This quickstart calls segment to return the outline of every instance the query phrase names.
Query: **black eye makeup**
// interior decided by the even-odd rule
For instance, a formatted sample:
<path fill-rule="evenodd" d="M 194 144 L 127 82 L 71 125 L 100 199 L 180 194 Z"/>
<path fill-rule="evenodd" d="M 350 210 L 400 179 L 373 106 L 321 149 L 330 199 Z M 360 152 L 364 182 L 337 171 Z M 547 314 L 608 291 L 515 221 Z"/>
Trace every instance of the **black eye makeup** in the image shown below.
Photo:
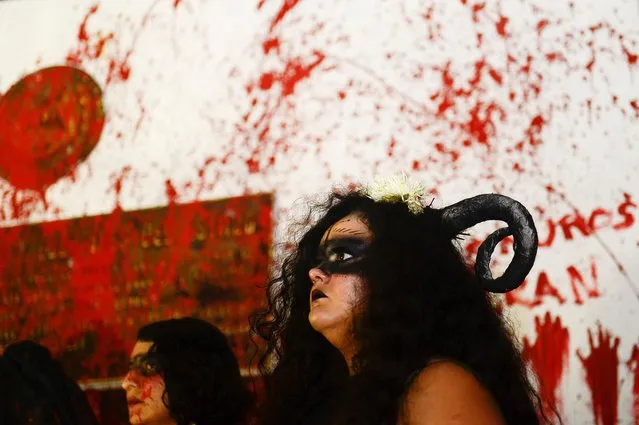
<path fill-rule="evenodd" d="M 326 241 L 320 245 L 318 254 L 316 267 L 328 274 L 356 274 L 360 272 L 359 262 L 364 256 L 369 244 L 366 240 L 362 239 L 349 237 L 350 238 L 336 238 Z"/>
<path fill-rule="evenodd" d="M 139 355 L 132 358 L 129 362 L 129 371 L 133 371 L 142 376 L 148 377 L 156 375 L 160 373 L 160 365 L 158 361 L 151 356 L 147 355 Z"/>

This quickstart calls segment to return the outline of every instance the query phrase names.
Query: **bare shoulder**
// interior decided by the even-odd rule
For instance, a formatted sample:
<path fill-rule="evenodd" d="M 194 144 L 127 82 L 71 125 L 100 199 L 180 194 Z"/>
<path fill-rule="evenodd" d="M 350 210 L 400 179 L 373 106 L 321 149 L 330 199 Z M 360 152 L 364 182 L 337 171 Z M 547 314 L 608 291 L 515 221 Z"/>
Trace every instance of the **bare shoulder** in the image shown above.
<path fill-rule="evenodd" d="M 505 425 L 504 421 L 499 408 L 492 396 L 469 371 L 453 362 L 445 361 L 438 361 L 423 369 L 410 385 L 403 404 L 399 422 L 400 425 L 420 425 L 424 424 L 453 425 Z"/>

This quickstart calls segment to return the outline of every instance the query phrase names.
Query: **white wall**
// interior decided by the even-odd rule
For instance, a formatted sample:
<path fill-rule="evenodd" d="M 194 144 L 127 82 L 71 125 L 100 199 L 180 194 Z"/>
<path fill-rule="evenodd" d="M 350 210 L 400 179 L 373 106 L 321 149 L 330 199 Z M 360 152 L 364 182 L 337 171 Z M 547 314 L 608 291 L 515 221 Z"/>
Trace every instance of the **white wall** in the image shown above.
<path fill-rule="evenodd" d="M 570 335 L 569 365 L 560 388 L 567 424 L 594 423 L 591 395 L 577 350 L 589 355 L 588 331 L 599 323 L 619 339 L 619 424 L 636 423 L 631 412 L 633 375 L 625 363 L 639 337 L 639 223 L 615 230 L 612 226 L 625 218 L 617 210 L 627 193 L 635 203 L 639 200 L 639 62 L 639 6 L 635 0 L 524 1 L 472 0 L 354 0 L 290 1 L 276 0 L 246 1 L 148 0 L 122 1 L 103 1 L 86 23 L 90 50 L 100 34 L 114 33 L 99 57 L 84 54 L 80 65 L 103 86 L 107 121 L 99 143 L 72 178 L 64 178 L 45 190 L 47 205 L 35 200 L 17 210 L 11 200 L 32 196 L 0 179 L 1 226 L 111 212 L 116 202 L 113 184 L 123 174 L 120 204 L 127 210 L 166 204 L 165 181 L 171 179 L 182 202 L 275 191 L 279 241 L 285 234 L 288 208 L 303 195 L 326 191 L 332 186 L 404 170 L 426 182 L 436 195 L 435 205 L 441 206 L 480 192 L 496 191 L 515 197 L 534 210 L 542 241 L 549 232 L 546 219 L 557 221 L 576 210 L 587 219 L 597 207 L 614 212 L 611 223 L 599 216 L 597 233 L 567 239 L 559 226 L 552 247 L 542 247 L 528 284 L 517 297 L 532 300 L 538 278 L 544 271 L 565 301 L 547 295 L 538 298 L 542 303 L 529 308 L 517 302 L 511 310 L 523 336 L 535 339 L 534 317 L 550 313 L 568 327 Z M 64 64 L 68 54 L 83 48 L 77 37 L 80 25 L 94 3 L 82 0 L 52 1 L 25 0 L 0 3 L 0 94 L 24 75 L 46 66 Z M 577 305 L 566 269 L 573 264 L 591 286 L 590 261 L 595 261 L 600 294 Z M 131 68 L 128 79 L 109 78 L 109 63 L 124 63 Z M 280 22 L 273 24 L 284 3 L 293 5 Z M 278 39 L 280 48 L 267 51 L 265 41 Z M 603 375 L 610 372 L 611 362 L 598 363 Z M 639 210 L 627 209 L 637 219 Z"/>

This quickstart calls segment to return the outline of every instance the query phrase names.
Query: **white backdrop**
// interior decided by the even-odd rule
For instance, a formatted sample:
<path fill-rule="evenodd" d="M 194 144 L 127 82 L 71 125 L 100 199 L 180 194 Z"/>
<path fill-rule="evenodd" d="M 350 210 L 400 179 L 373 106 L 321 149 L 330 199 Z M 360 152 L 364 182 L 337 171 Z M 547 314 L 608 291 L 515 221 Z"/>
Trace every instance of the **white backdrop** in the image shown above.
<path fill-rule="evenodd" d="M 567 424 L 613 424 L 617 414 L 620 424 L 639 424 L 632 411 L 633 393 L 637 396 L 639 379 L 630 360 L 633 346 L 639 346 L 639 216 L 635 203 L 639 200 L 639 62 L 639 6 L 636 0 L 484 0 L 302 0 L 218 0 L 52 1 L 25 0 L 0 2 L 0 96 L 22 77 L 45 66 L 72 64 L 91 74 L 103 88 L 107 119 L 99 144 L 75 172 L 37 194 L 0 179 L 1 226 L 111 212 L 119 204 L 125 211 L 167 204 L 167 179 L 177 190 L 179 203 L 274 191 L 276 198 L 277 241 L 284 241 L 291 204 L 305 195 L 328 191 L 331 186 L 404 170 L 427 183 L 439 207 L 476 193 L 496 191 L 516 198 L 533 210 L 543 244 L 526 286 L 510 299 L 509 311 L 529 343 L 538 337 L 534 322 L 548 312 L 569 330 L 568 361 L 563 367 L 550 346 L 537 345 L 547 354 L 563 374 L 557 390 Z M 598 325 L 613 338 L 610 349 L 599 348 Z M 617 389 L 618 399 L 604 400 L 592 388 Z M 594 350 L 587 338 L 592 330 Z"/>

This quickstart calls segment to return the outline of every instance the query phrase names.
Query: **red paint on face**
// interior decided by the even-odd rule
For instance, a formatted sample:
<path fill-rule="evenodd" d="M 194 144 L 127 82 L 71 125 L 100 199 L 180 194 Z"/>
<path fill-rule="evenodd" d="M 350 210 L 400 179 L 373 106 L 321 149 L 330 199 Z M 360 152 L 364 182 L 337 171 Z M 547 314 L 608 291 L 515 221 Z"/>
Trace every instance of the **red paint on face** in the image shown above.
<path fill-rule="evenodd" d="M 175 420 L 171 418 L 167 406 L 164 402 L 165 386 L 164 380 L 160 374 L 146 376 L 142 374 L 137 370 L 133 369 L 128 372 L 122 382 L 122 388 L 125 390 L 128 408 L 130 424 L 134 425 L 157 424 L 175 425 Z M 152 345 L 151 342 L 138 341 L 132 349 L 131 358 L 146 354 Z"/>
<path fill-rule="evenodd" d="M 619 364 L 618 349 L 620 341 L 618 337 L 613 337 L 611 333 L 603 330 L 599 323 L 596 335 L 596 341 L 594 341 L 592 331 L 588 330 L 588 337 L 590 352 L 589 356 L 585 356 L 577 349 L 577 354 L 583 366 L 586 378 L 586 382 L 591 394 L 594 424 L 599 425 L 614 425 L 618 423 Z"/>
<path fill-rule="evenodd" d="M 569 342 L 569 333 L 567 328 L 563 326 L 559 317 L 553 320 L 548 312 L 542 322 L 539 317 L 535 317 L 535 329 L 537 337 L 534 343 L 530 342 L 528 338 L 524 338 L 523 356 L 531 364 L 534 371 L 539 379 L 540 391 L 545 411 L 550 412 L 561 403 L 558 390 L 568 364 Z"/>
<path fill-rule="evenodd" d="M 632 351 L 630 358 L 627 363 L 627 365 L 633 373 L 633 412 L 635 423 L 635 425 L 639 425 L 639 344 L 633 346 Z"/>

